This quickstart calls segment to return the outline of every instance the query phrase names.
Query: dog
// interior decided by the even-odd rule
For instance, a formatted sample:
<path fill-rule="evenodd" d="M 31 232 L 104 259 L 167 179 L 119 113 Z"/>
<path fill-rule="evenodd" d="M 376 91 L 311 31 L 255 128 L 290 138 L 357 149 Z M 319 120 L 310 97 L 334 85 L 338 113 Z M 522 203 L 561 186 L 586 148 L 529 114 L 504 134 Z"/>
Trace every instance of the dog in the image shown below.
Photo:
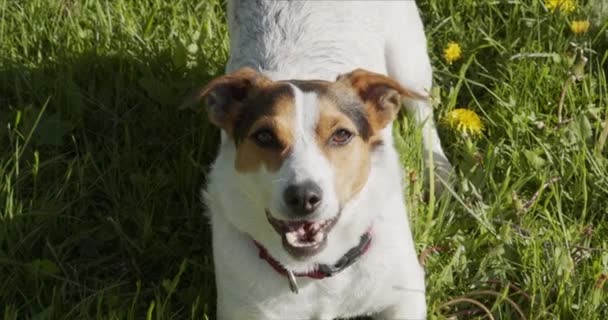
<path fill-rule="evenodd" d="M 210 170 L 206 189 L 203 193 L 211 223 L 217 294 L 217 319 L 325 319 L 371 316 L 377 319 L 426 319 L 424 271 L 418 262 L 404 201 L 402 168 L 393 143 L 392 123 L 403 103 L 422 127 L 425 155 L 434 155 L 435 167 L 446 172 L 451 168 L 441 146 L 433 121 L 428 93 L 433 81 L 422 22 L 415 1 L 301 1 L 231 0 L 227 3 L 231 51 L 226 74 L 213 80 L 190 97 L 188 104 L 204 100 L 210 122 L 221 129 L 221 140 L 217 157 Z"/>

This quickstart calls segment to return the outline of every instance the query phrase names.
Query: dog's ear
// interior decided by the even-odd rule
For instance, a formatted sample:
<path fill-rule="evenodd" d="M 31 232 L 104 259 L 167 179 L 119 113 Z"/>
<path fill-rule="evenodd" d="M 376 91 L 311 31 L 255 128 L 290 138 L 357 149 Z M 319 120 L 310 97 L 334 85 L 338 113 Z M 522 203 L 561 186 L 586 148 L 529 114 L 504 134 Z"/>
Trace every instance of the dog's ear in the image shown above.
<path fill-rule="evenodd" d="M 234 123 L 234 121 L 240 112 L 244 102 L 251 94 L 255 89 L 271 81 L 253 69 L 248 67 L 244 67 L 233 72 L 217 78 L 208 83 L 206 86 L 196 89 L 185 99 L 180 108 L 191 108 L 199 104 L 202 100 L 204 101 L 210 122 L 231 134 Z"/>
<path fill-rule="evenodd" d="M 337 82 L 343 82 L 352 87 L 365 104 L 367 113 L 371 123 L 377 130 L 383 128 L 394 120 L 401 106 L 402 98 L 419 99 L 424 99 L 426 97 L 404 88 L 396 81 L 387 76 L 361 69 L 357 69 L 349 73 L 338 75 Z"/>

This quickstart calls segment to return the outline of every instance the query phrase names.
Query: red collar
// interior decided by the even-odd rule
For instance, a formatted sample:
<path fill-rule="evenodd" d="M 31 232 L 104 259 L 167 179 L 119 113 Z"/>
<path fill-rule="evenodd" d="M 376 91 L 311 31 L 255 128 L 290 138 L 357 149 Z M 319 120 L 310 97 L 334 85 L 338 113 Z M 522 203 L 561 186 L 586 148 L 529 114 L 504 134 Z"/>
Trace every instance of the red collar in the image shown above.
<path fill-rule="evenodd" d="M 305 273 L 293 273 L 294 276 L 299 277 L 306 277 L 316 279 L 321 279 L 335 275 L 351 265 L 361 257 L 369 248 L 372 239 L 369 231 L 362 235 L 358 245 L 348 250 L 334 265 L 318 264 L 313 271 Z M 261 244 L 254 240 L 254 243 L 259 250 L 259 257 L 267 261 L 270 266 L 277 272 L 285 277 L 289 277 L 290 272 L 281 265 L 281 263 L 274 259 Z"/>

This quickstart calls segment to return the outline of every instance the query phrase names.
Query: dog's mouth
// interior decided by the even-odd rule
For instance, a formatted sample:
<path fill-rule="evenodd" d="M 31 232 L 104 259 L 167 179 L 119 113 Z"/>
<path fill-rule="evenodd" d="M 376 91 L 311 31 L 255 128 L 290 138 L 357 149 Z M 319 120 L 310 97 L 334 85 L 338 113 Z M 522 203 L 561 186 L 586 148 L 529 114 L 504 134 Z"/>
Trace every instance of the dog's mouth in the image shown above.
<path fill-rule="evenodd" d="M 327 236 L 337 221 L 337 217 L 324 220 L 282 220 L 274 218 L 268 210 L 266 210 L 266 215 L 269 222 L 282 239 L 282 244 L 286 251 L 295 258 L 301 259 L 315 255 L 325 247 L 327 240 Z"/>

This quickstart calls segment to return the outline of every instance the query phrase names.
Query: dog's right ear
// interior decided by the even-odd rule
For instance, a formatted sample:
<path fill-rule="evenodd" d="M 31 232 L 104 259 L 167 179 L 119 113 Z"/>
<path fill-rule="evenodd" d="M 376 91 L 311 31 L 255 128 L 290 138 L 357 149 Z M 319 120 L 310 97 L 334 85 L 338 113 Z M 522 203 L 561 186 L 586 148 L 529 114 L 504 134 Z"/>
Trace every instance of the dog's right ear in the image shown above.
<path fill-rule="evenodd" d="M 262 85 L 271 81 L 250 67 L 245 67 L 238 70 L 215 79 L 210 82 L 205 86 L 195 90 L 189 95 L 181 105 L 179 109 L 196 107 L 203 99 L 204 101 L 210 122 L 223 129 L 228 133 L 232 133 L 234 121 L 241 110 L 243 103 L 253 90 Z"/>

